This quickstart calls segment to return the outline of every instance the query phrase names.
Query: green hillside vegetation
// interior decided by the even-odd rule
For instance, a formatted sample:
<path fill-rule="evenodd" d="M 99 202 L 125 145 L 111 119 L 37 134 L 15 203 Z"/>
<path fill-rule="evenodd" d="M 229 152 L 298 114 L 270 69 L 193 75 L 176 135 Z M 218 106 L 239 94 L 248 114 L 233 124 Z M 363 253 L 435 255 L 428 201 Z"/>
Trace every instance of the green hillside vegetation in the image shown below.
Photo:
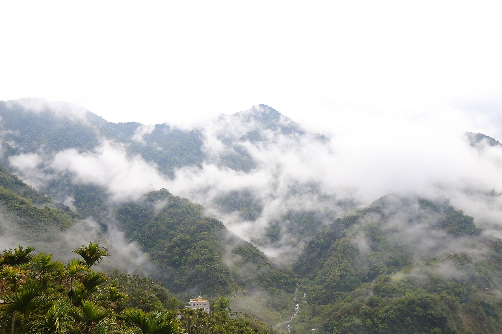
<path fill-rule="evenodd" d="M 122 204 L 116 210 L 116 221 L 130 239 L 138 242 L 156 265 L 155 277 L 184 300 L 188 299 L 200 293 L 211 297 L 240 295 L 239 302 L 248 296 L 246 290 L 259 288 L 270 292 L 258 302 L 267 319 L 282 319 L 284 310 L 288 310 L 292 299 L 290 293 L 295 282 L 292 273 L 281 269 L 272 264 L 264 254 L 252 245 L 229 233 L 221 222 L 204 216 L 202 207 L 186 200 L 172 195 L 164 189 L 145 195 L 142 201 Z M 4 182 L 4 185 L 37 199 L 41 198 L 50 205 L 35 206 L 30 198 L 23 197 L 12 190 L 0 187 L 0 208 L 11 214 L 10 225 L 15 226 L 24 240 L 41 240 L 48 242 L 58 237 L 58 231 L 64 231 L 74 224 L 81 216 L 74 213 L 67 207 L 57 204 L 25 184 L 16 177 L 4 170 L 0 176 L 13 182 Z M 106 195 L 102 189 L 89 185 L 74 185 L 67 183 L 68 190 L 74 197 L 74 204 L 80 212 L 105 220 L 110 218 L 110 209 L 106 204 Z M 139 283 L 143 286 L 153 285 L 148 279 L 136 277 L 133 281 L 116 276 L 131 296 L 131 300 L 142 299 L 143 303 L 135 303 L 134 307 L 144 308 L 144 305 L 150 305 L 145 311 L 150 310 L 162 300 L 161 305 L 172 308 L 176 304 L 171 297 L 162 294 L 160 286 L 156 285 L 159 295 L 145 296 L 132 288 Z M 241 307 L 237 301 L 236 311 L 246 311 L 246 307 Z M 270 305 L 264 308 L 263 304 L 268 301 Z M 279 296 L 280 303 L 274 301 Z"/>
<path fill-rule="evenodd" d="M 27 185 L 14 175 L 8 172 L 5 168 L 0 166 L 0 208 L 10 215 L 13 225 L 21 230 L 29 240 L 34 240 L 39 237 L 43 238 L 51 235 L 55 230 L 60 231 L 67 229 L 74 223 L 78 216 L 67 207 L 61 204 L 56 203 L 46 196 Z M 0 226 L 0 232 L 3 225 L 9 223 L 4 220 Z"/>
<path fill-rule="evenodd" d="M 128 154 L 135 155 L 140 154 L 146 161 L 156 163 L 161 171 L 172 177 L 175 169 L 185 166 L 200 166 L 205 157 L 202 151 L 202 135 L 199 130 L 184 131 L 165 124 L 156 125 L 152 133 L 143 135 L 147 144 L 135 141 L 133 137 L 140 124 L 132 122 L 126 123 L 111 123 L 94 114 L 87 112 L 84 119 L 63 116 L 48 110 L 37 112 L 30 111 L 18 106 L 14 108 L 7 107 L 5 103 L 0 100 L 0 109 L 1 125 L 6 131 L 2 143 L 5 154 L 4 159 L 16 154 L 32 152 L 39 153 L 41 148 L 47 153 L 57 152 L 66 149 L 74 148 L 81 152 L 93 150 L 102 144 L 104 139 L 127 145 Z"/>
<path fill-rule="evenodd" d="M 367 208 L 356 210 L 356 199 L 341 201 L 323 194 L 320 185 L 302 184 L 291 188 L 289 195 L 309 195 L 324 210 L 292 210 L 268 223 L 264 238 L 251 238 L 252 244 L 230 233 L 220 221 L 205 215 L 204 208 L 163 189 L 146 194 L 136 202 L 116 203 L 111 201 L 105 187 L 89 184 L 75 184 L 71 172 L 56 174 L 42 162 L 39 167 L 52 178 L 38 192 L 0 166 L 0 234 L 5 241 L 9 236 L 9 227 L 15 227 L 25 240 L 50 240 L 59 236 L 58 231 L 67 231 L 79 218 L 93 217 L 103 231 L 114 223 L 146 253 L 154 268 L 151 278 L 115 273 L 106 274 L 94 271 L 93 261 L 99 261 L 107 251 L 92 243 L 74 250 L 83 258 L 64 264 L 43 253 L 32 255 L 32 247 L 4 251 L 0 259 L 0 333 L 262 333 L 288 328 L 294 333 L 502 333 L 502 241 L 477 226 L 473 218 L 444 201 L 386 195 Z M 9 167 L 9 157 L 25 153 L 35 153 L 50 159 L 56 152 L 71 148 L 81 152 L 91 152 L 106 140 L 122 145 L 131 157 L 139 155 L 169 177 L 173 177 L 176 169 L 184 166 L 201 167 L 205 161 L 247 173 L 257 166 L 246 145 L 268 146 L 279 135 L 295 140 L 305 135 L 325 143 L 327 138 L 306 133 L 301 127 L 266 105 L 222 118 L 223 124 L 241 121 L 243 132 L 216 133 L 226 149 L 217 158 L 204 155 L 205 133 L 200 129 L 182 130 L 165 124 L 147 128 L 141 140 L 134 137 L 143 125 L 134 122 L 114 124 L 88 112 L 83 120 L 47 110 L 36 113 L 19 107 L 12 109 L 0 101 L 2 138 L 1 163 Z M 250 222 L 259 219 L 264 210 L 264 203 L 250 191 L 236 190 L 222 195 L 214 201 L 223 213 L 233 213 Z M 301 255 L 290 265 L 278 265 L 253 245 L 272 248 L 287 239 L 293 245 L 306 243 L 306 248 L 291 251 Z M 200 294 L 210 297 L 217 311 L 210 314 L 185 310 L 183 302 Z M 499 141 L 481 134 L 467 134 L 467 141 L 475 150 L 498 149 Z M 78 215 L 61 203 L 69 198 Z M 353 213 L 344 217 L 335 216 L 340 208 Z M 267 321 L 268 325 L 258 322 L 256 318 Z"/>
<path fill-rule="evenodd" d="M 0 101 L 0 112 L 3 128 L 9 130 L 4 137 L 5 141 L 4 145 L 11 150 L 15 150 L 19 153 L 36 152 L 42 147 L 47 150 L 56 151 L 72 148 L 86 149 L 90 150 L 99 145 L 98 135 L 95 131 L 93 127 L 82 120 L 78 120 L 68 117 L 60 116 L 48 109 L 40 112 L 35 112 L 29 111 L 21 107 L 9 108 L 4 103 Z M 15 147 L 9 144 L 10 141 L 15 142 Z"/>
<path fill-rule="evenodd" d="M 15 213 L 18 217 L 22 218 L 20 221 L 24 228 L 31 228 L 35 231 L 38 229 L 43 229 L 49 227 L 56 227 L 60 229 L 64 229 L 70 227 L 74 220 L 72 216 L 58 209 L 51 208 L 47 206 L 40 208 L 36 207 L 30 200 L 13 193 L 13 192 L 4 188 L 0 187 L 0 205 L 1 205 L 11 212 Z"/>
<path fill-rule="evenodd" d="M 26 184 L 16 176 L 12 174 L 4 167 L 0 165 L 0 187 L 10 190 L 19 195 L 32 201 L 36 205 L 51 203 L 53 201 L 49 198 Z"/>
<path fill-rule="evenodd" d="M 201 206 L 191 203 L 185 199 L 171 195 L 166 189 L 146 194 L 142 201 L 123 204 L 117 209 L 116 216 L 119 226 L 125 231 L 128 238 L 138 242 L 160 268 L 163 275 L 160 279 L 164 282 L 170 282 L 170 288 L 177 293 L 186 292 L 201 292 L 210 296 L 231 294 L 251 286 L 260 286 L 265 289 L 272 288 L 292 290 L 293 282 L 291 275 L 272 264 L 263 253 L 253 246 L 228 232 L 222 223 L 215 219 L 206 217 Z M 279 280 L 271 280 L 269 276 L 283 277 Z"/>
<path fill-rule="evenodd" d="M 318 333 L 493 333 L 502 331 L 502 300 L 498 292 L 502 286 L 502 239 L 480 237 L 481 230 L 475 227 L 473 219 L 446 203 L 437 203 L 423 199 L 401 199 L 395 211 L 389 207 L 393 201 L 385 198 L 370 207 L 346 218 L 335 221 L 328 230 L 316 236 L 308 245 L 294 268 L 302 280 L 301 287 L 306 293 L 306 298 L 300 300 L 302 310 L 293 322 L 292 332 L 305 333 L 314 327 Z M 414 225 L 424 225 L 425 235 L 443 230 L 453 242 L 468 237 L 468 246 L 457 250 L 423 254 L 404 240 L 399 241 L 399 231 L 395 230 L 393 219 L 398 216 L 404 219 L 403 212 L 410 211 L 413 206 Z M 482 250 L 486 253 L 482 260 L 473 257 L 467 249 Z M 365 247 L 360 247 L 363 237 Z"/>
<path fill-rule="evenodd" d="M 15 333 L 118 333 L 145 334 L 194 333 L 271 333 L 270 327 L 236 312 L 231 316 L 229 309 L 220 309 L 208 314 L 200 310 L 188 310 L 165 289 L 148 280 L 117 274 L 115 279 L 93 270 L 94 265 L 110 254 L 105 249 L 97 244 L 90 243 L 73 250 L 83 259 L 72 259 L 66 264 L 53 259 L 52 255 L 43 253 L 33 255 L 33 247 L 11 249 L 3 252 L 0 256 L 0 333 L 10 334 Z M 144 298 L 139 298 L 139 284 Z"/>
<path fill-rule="evenodd" d="M 202 139 L 202 135 L 199 130 L 184 131 L 164 124 L 162 125 L 155 125 L 153 132 L 149 134 L 144 135 L 144 143 L 132 141 L 130 144 L 130 151 L 140 155 L 147 161 L 155 162 L 159 166 L 159 170 L 167 174 L 168 176 L 173 177 L 175 169 L 187 166 L 195 166 L 200 167 L 205 157 L 205 155 L 202 150 L 203 143 Z"/>

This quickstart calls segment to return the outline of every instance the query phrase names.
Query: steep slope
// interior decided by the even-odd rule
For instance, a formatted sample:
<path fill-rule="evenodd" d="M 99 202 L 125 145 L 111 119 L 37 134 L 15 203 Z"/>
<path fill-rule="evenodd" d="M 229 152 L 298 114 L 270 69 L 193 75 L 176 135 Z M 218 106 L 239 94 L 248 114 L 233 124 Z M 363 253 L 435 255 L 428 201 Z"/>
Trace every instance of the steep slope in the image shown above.
<path fill-rule="evenodd" d="M 479 175 L 485 173 L 493 178 L 500 172 L 500 143 L 484 134 L 454 134 L 455 138 L 411 138 L 389 154 L 383 146 L 371 146 L 369 140 L 361 140 L 371 149 L 361 151 L 372 158 L 343 151 L 343 147 L 331 145 L 330 139 L 308 131 L 265 104 L 233 115 L 223 116 L 196 129 L 184 130 L 165 124 L 148 126 L 133 122 L 113 124 L 81 108 L 64 104 L 28 101 L 0 102 L 2 162 L 6 167 L 0 174 L 4 218 L 29 237 L 38 230 L 37 239 L 46 236 L 64 239 L 62 234 L 50 234 L 48 230 L 70 231 L 74 226 L 58 216 L 62 212 L 75 219 L 72 209 L 87 220 L 71 233 L 81 237 L 96 236 L 123 256 L 115 260 L 126 270 L 141 271 L 157 278 L 184 299 L 200 293 L 210 296 L 227 295 L 238 310 L 251 310 L 255 316 L 283 326 L 292 313 L 291 328 L 298 333 L 311 332 L 312 328 L 323 333 L 401 333 L 501 332 L 500 296 L 501 287 L 500 222 L 500 184 Z M 363 210 L 361 205 L 394 190 L 387 183 L 407 183 L 402 195 L 385 196 Z M 413 157 L 416 167 L 405 161 L 415 155 L 406 144 L 415 144 L 420 142 L 418 155 L 431 158 L 425 163 Z M 14 172 L 23 180 L 52 198 L 54 202 L 26 186 L 7 171 Z M 431 155 L 424 154 L 440 144 L 442 149 Z M 364 182 L 358 182 L 359 174 L 367 170 Z M 373 185 L 372 191 L 364 192 L 365 183 Z M 391 163 L 379 165 L 381 159 L 391 159 Z M 455 208 L 447 201 L 436 198 L 452 198 Z M 476 217 L 476 221 L 462 212 L 460 208 Z M 4 226 L 3 235 L 12 235 Z"/>
<path fill-rule="evenodd" d="M 134 196 L 134 201 L 129 198 L 114 200 L 106 185 L 94 182 L 89 178 L 79 180 L 76 171 L 57 169 L 57 162 L 69 156 L 93 157 L 108 140 L 125 148 L 123 156 L 126 163 L 138 155 L 143 161 L 156 160 L 167 174 L 175 168 L 201 159 L 199 135 L 192 131 L 185 132 L 162 124 L 140 134 L 142 125 L 136 123 L 112 124 L 86 111 L 80 110 L 78 115 L 67 114 L 69 105 L 62 105 L 60 113 L 50 105 L 35 110 L 23 107 L 24 104 L 1 104 L 3 161 L 14 170 L 58 201 L 64 201 L 81 215 L 77 218 L 92 218 L 70 233 L 82 233 L 75 238 L 98 238 L 99 242 L 115 251 L 128 251 L 129 246 L 121 244 L 120 233 L 124 231 L 134 250 L 137 244 L 142 252 L 146 253 L 148 260 L 140 260 L 143 254 L 126 254 L 116 258 L 116 263 L 107 265 L 108 270 L 116 267 L 133 272 L 149 273 L 185 299 L 201 293 L 210 296 L 228 295 L 258 289 L 265 291 L 272 287 L 280 294 L 290 292 L 293 279 L 270 262 L 266 256 L 252 245 L 229 233 L 221 222 L 205 217 L 201 207 L 163 191 Z M 15 209 L 14 218 L 9 217 L 9 229 L 4 229 L 5 235 L 16 236 L 19 242 L 32 244 L 33 238 L 52 242 L 60 238 L 62 249 L 68 236 L 54 231 L 64 232 L 71 224 L 62 225 L 64 221 L 50 209 L 38 209 L 23 199 L 6 191 L 1 200 L 9 201 L 8 214 Z M 53 202 L 25 184 L 5 169 L 1 180 L 38 203 Z M 277 319 L 281 318 L 281 310 L 266 308 L 265 312 Z M 68 207 L 61 205 L 75 221 L 76 216 Z M 271 280 L 271 276 L 285 278 L 276 282 Z M 135 261 L 146 268 L 134 268 Z M 195 146 L 193 151 L 189 149 L 192 138 Z M 162 208 L 159 203 L 171 203 Z M 108 156 L 106 150 L 101 156 Z M 187 163 L 182 156 L 188 156 Z"/>
<path fill-rule="evenodd" d="M 279 255 L 287 244 L 302 244 L 328 222 L 354 208 L 355 200 L 325 193 L 317 180 L 298 180 L 296 175 L 289 175 L 291 167 L 289 159 L 303 159 L 303 155 L 310 155 L 311 146 L 323 152 L 329 151 L 329 140 L 324 136 L 307 132 L 302 127 L 269 106 L 262 105 L 231 115 L 225 115 L 199 128 L 184 130 L 165 124 L 145 125 L 133 122 L 113 124 L 82 108 L 68 104 L 34 99 L 0 102 L 1 152 L 0 159 L 7 168 L 38 189 L 70 207 L 85 217 L 93 217 L 98 220 L 110 219 L 112 208 L 117 202 L 137 199 L 149 191 L 164 187 L 209 209 L 212 215 L 236 230 L 243 231 L 241 236 Z M 227 174 L 246 181 L 225 185 L 219 178 Z M 291 155 L 287 160 L 272 162 L 270 152 L 279 152 Z M 320 215 L 309 207 L 312 202 L 324 207 L 324 213 Z M 300 226 L 307 217 L 316 219 L 307 229 Z M 265 188 L 253 179 L 264 177 L 269 178 Z M 253 227 L 252 238 L 241 226 Z"/>
<path fill-rule="evenodd" d="M 69 228 L 76 222 L 78 215 L 73 212 L 67 207 L 54 201 L 27 185 L 14 175 L 10 173 L 2 166 L 0 166 L 0 226 L 1 244 L 4 246 L 13 246 L 14 243 L 23 241 L 36 243 L 55 241 L 59 233 Z"/>
<path fill-rule="evenodd" d="M 156 267 L 156 278 L 160 279 L 171 290 L 186 298 L 192 295 L 202 294 L 211 297 L 236 295 L 241 295 L 240 300 L 260 291 L 262 300 L 256 305 L 267 310 L 266 320 L 281 319 L 285 308 L 290 306 L 296 280 L 291 272 L 285 268 L 274 265 L 264 254 L 251 244 L 230 233 L 220 221 L 205 216 L 201 207 L 192 203 L 185 199 L 171 195 L 167 190 L 162 190 L 148 193 L 138 201 L 122 204 L 116 210 L 117 223 L 129 239 L 139 243 L 150 256 Z M 253 314 L 257 311 L 246 306 L 235 303 L 234 309 Z M 276 303 L 272 302 L 276 297 L 286 302 Z"/>
<path fill-rule="evenodd" d="M 316 328 L 319 333 L 454 333 L 463 332 L 490 333 L 502 331 L 502 317 L 500 292 L 502 288 L 502 240 L 488 235 L 475 226 L 473 219 L 445 202 L 432 201 L 424 199 L 388 196 L 373 203 L 370 207 L 331 224 L 327 231 L 315 237 L 307 246 L 293 269 L 303 280 L 302 288 L 307 293 L 300 313 L 293 323 L 293 328 L 299 332 L 305 332 L 307 328 Z"/>
<path fill-rule="evenodd" d="M 174 297 L 164 288 L 149 279 L 114 273 L 113 278 L 101 272 L 94 271 L 95 265 L 109 255 L 105 248 L 95 243 L 90 243 L 72 250 L 83 258 L 81 259 L 72 258 L 66 265 L 47 253 L 32 254 L 34 248 L 30 246 L 25 248 L 21 246 L 0 252 L 0 332 L 24 334 L 29 333 L 65 333 L 70 334 L 93 333 L 167 333 L 174 334 L 193 333 L 212 333 L 216 334 L 231 333 L 275 333 L 270 326 L 253 319 L 247 315 L 234 313 L 230 317 L 226 298 L 212 303 L 210 313 L 185 308 L 182 302 Z"/>
<path fill-rule="evenodd" d="M 75 149 L 81 152 L 92 151 L 108 140 L 127 146 L 129 154 L 139 154 L 147 161 L 156 163 L 162 171 L 171 176 L 176 168 L 200 165 L 203 159 L 201 135 L 197 130 L 191 131 L 183 131 L 165 124 L 153 126 L 144 126 L 139 123 L 111 123 L 92 113 L 79 107 L 69 104 L 30 99 L 25 99 L 5 102 L 0 101 L 0 114 L 3 131 L 3 150 L 7 158 L 12 155 L 23 153 L 42 153 L 51 154 L 67 149 Z"/>

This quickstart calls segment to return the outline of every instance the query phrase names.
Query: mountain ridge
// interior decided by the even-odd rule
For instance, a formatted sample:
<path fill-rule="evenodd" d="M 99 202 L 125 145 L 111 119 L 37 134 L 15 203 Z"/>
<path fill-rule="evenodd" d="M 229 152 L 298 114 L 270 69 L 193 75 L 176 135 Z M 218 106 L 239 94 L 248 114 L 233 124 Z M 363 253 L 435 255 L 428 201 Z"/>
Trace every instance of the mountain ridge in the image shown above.
<path fill-rule="evenodd" d="M 137 269 L 158 279 L 184 300 L 200 292 L 215 297 L 226 296 L 234 306 L 283 329 L 301 333 L 315 331 L 323 333 L 441 333 L 468 332 L 490 333 L 502 330 L 498 291 L 502 291 L 502 251 L 499 226 L 489 215 L 496 217 L 498 194 L 496 184 L 471 184 L 465 180 L 454 193 L 445 191 L 447 183 L 441 184 L 426 196 L 418 193 L 390 192 L 365 204 L 348 182 L 340 184 L 346 176 L 337 171 L 349 156 L 341 156 L 340 147 L 307 131 L 272 108 L 261 104 L 250 111 L 220 117 L 202 129 L 180 130 L 166 124 L 147 126 L 134 122 L 114 124 L 94 115 L 90 124 L 76 118 L 61 120 L 61 114 L 46 111 L 8 110 L 3 102 L 0 106 L 2 151 L 0 175 L 0 187 L 6 186 L 0 208 L 8 214 L 2 219 L 23 226 L 16 214 L 38 213 L 52 229 L 59 225 L 57 216 L 46 212 L 66 213 L 73 224 L 60 224 L 64 234 L 53 234 L 50 240 L 91 236 L 117 253 L 115 263 L 126 271 Z M 458 142 L 457 152 L 496 162 L 500 146 L 485 135 L 473 133 L 474 145 L 465 136 Z M 47 234 L 38 218 L 25 232 L 42 238 Z M 330 174 L 309 161 L 319 159 L 338 172 Z M 9 172 L 16 172 L 23 180 L 32 180 L 43 196 Z M 448 201 L 450 193 L 457 197 Z"/>

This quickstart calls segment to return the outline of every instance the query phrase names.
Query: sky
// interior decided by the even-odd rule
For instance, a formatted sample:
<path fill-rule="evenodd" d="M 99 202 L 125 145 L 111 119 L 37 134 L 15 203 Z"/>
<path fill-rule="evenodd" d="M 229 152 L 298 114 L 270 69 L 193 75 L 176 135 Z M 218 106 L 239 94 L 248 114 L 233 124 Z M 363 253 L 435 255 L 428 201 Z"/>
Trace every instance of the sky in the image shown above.
<path fill-rule="evenodd" d="M 187 125 L 203 122 L 221 113 L 229 114 L 248 109 L 255 104 L 267 104 L 297 121 L 320 129 L 336 127 L 345 122 L 357 122 L 369 115 L 389 114 L 386 121 L 405 115 L 412 117 L 445 109 L 482 114 L 496 124 L 502 105 L 502 49 L 500 43 L 502 5 L 495 1 L 229 1 L 21 1 L 0 0 L 0 100 L 35 97 L 78 104 L 112 122 L 137 121 L 147 124 L 168 123 Z"/>

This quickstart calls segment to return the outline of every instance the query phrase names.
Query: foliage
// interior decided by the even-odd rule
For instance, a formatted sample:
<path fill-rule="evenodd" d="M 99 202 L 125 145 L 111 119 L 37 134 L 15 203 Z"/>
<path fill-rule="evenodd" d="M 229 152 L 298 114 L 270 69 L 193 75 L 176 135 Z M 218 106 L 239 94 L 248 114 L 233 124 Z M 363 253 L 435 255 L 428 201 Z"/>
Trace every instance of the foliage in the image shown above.
<path fill-rule="evenodd" d="M 123 301 L 129 298 L 123 291 L 133 291 L 133 295 L 140 293 L 130 287 L 135 283 L 150 283 L 144 286 L 146 292 L 160 288 L 149 279 L 132 278 L 126 275 L 115 273 L 118 279 L 114 280 L 101 273 L 94 272 L 92 267 L 104 253 L 102 247 L 93 242 L 75 249 L 89 261 L 71 260 L 66 266 L 61 262 L 52 260 L 52 256 L 42 253 L 32 255 L 33 247 L 19 247 L 14 250 L 7 250 L 3 252 L 0 265 L 0 333 L 65 333 L 69 334 L 86 333 L 146 333 L 159 334 L 172 333 L 176 334 L 189 333 L 268 333 L 269 327 L 256 321 L 250 321 L 243 315 L 230 317 L 227 312 L 215 312 L 210 314 L 183 309 L 179 302 L 174 303 L 163 300 L 152 305 L 143 305 L 149 311 L 127 306 Z M 228 310 L 228 299 L 222 298 L 216 303 L 222 311 Z M 164 298 L 164 294 L 159 294 L 155 297 Z M 119 282 L 126 282 L 125 289 Z"/>
<path fill-rule="evenodd" d="M 8 210 L 21 218 L 20 223 L 24 228 L 33 229 L 39 229 L 42 231 L 47 231 L 51 228 L 55 227 L 59 229 L 64 229 L 69 227 L 73 224 L 74 220 L 73 216 L 64 211 L 46 206 L 39 208 L 29 199 L 16 194 L 10 190 L 0 187 L 0 204 L 2 205 Z"/>
<path fill-rule="evenodd" d="M 158 282 L 153 281 L 151 278 L 145 277 L 141 277 L 137 275 L 130 276 L 116 271 L 110 274 L 112 287 L 117 286 L 121 287 L 121 290 L 129 297 L 123 302 L 123 307 L 140 309 L 145 312 L 149 312 L 153 310 L 165 308 L 166 309 L 173 310 L 184 307 L 184 303 L 179 300 L 162 285 Z"/>
<path fill-rule="evenodd" d="M 90 267 L 96 263 L 99 263 L 102 259 L 104 257 L 109 255 L 107 251 L 104 247 L 99 246 L 99 244 L 90 242 L 87 246 L 80 246 L 72 251 L 76 253 L 81 256 L 84 260 L 87 266 Z"/>
<path fill-rule="evenodd" d="M 264 254 L 253 246 L 228 234 L 222 223 L 212 218 L 205 217 L 201 207 L 191 203 L 185 199 L 174 196 L 164 189 L 159 191 L 150 193 L 144 197 L 142 202 L 132 202 L 121 205 L 115 213 L 120 226 L 125 230 L 127 237 L 138 242 L 151 255 L 151 259 L 157 263 L 165 275 L 159 279 L 169 286 L 176 293 L 191 291 L 198 292 L 211 296 L 226 295 L 238 289 L 240 285 L 246 285 L 265 272 L 273 270 L 273 267 Z M 241 275 L 237 272 L 242 268 L 247 266 L 253 268 L 253 276 Z M 234 266 L 230 266 L 224 260 L 230 253 Z"/>
<path fill-rule="evenodd" d="M 30 200 L 36 204 L 45 204 L 53 202 L 50 198 L 42 194 L 36 190 L 22 182 L 18 177 L 8 172 L 6 168 L 0 165 L 0 187 L 11 190 L 12 192 Z"/>
<path fill-rule="evenodd" d="M 313 328 L 319 333 L 491 333 L 502 331 L 502 300 L 496 292 L 502 285 L 502 242 L 496 238 L 482 238 L 472 218 L 453 208 L 446 202 L 435 202 L 423 199 L 404 199 L 390 207 L 385 200 L 379 201 L 376 205 L 334 222 L 329 228 L 310 241 L 294 268 L 299 275 L 302 283 L 300 287 L 308 296 L 298 316 L 292 323 L 292 332 L 304 332 Z M 414 220 L 403 225 L 418 226 L 432 234 L 447 235 L 452 244 L 464 243 L 468 240 L 470 249 L 483 250 L 484 255 L 475 259 L 467 251 L 467 247 L 448 248 L 450 252 L 436 253 L 435 257 L 422 255 L 395 236 L 406 231 L 395 230 L 396 222 L 391 229 L 388 223 L 394 213 L 395 207 L 413 212 Z M 401 219 L 408 216 L 396 215 Z"/>

